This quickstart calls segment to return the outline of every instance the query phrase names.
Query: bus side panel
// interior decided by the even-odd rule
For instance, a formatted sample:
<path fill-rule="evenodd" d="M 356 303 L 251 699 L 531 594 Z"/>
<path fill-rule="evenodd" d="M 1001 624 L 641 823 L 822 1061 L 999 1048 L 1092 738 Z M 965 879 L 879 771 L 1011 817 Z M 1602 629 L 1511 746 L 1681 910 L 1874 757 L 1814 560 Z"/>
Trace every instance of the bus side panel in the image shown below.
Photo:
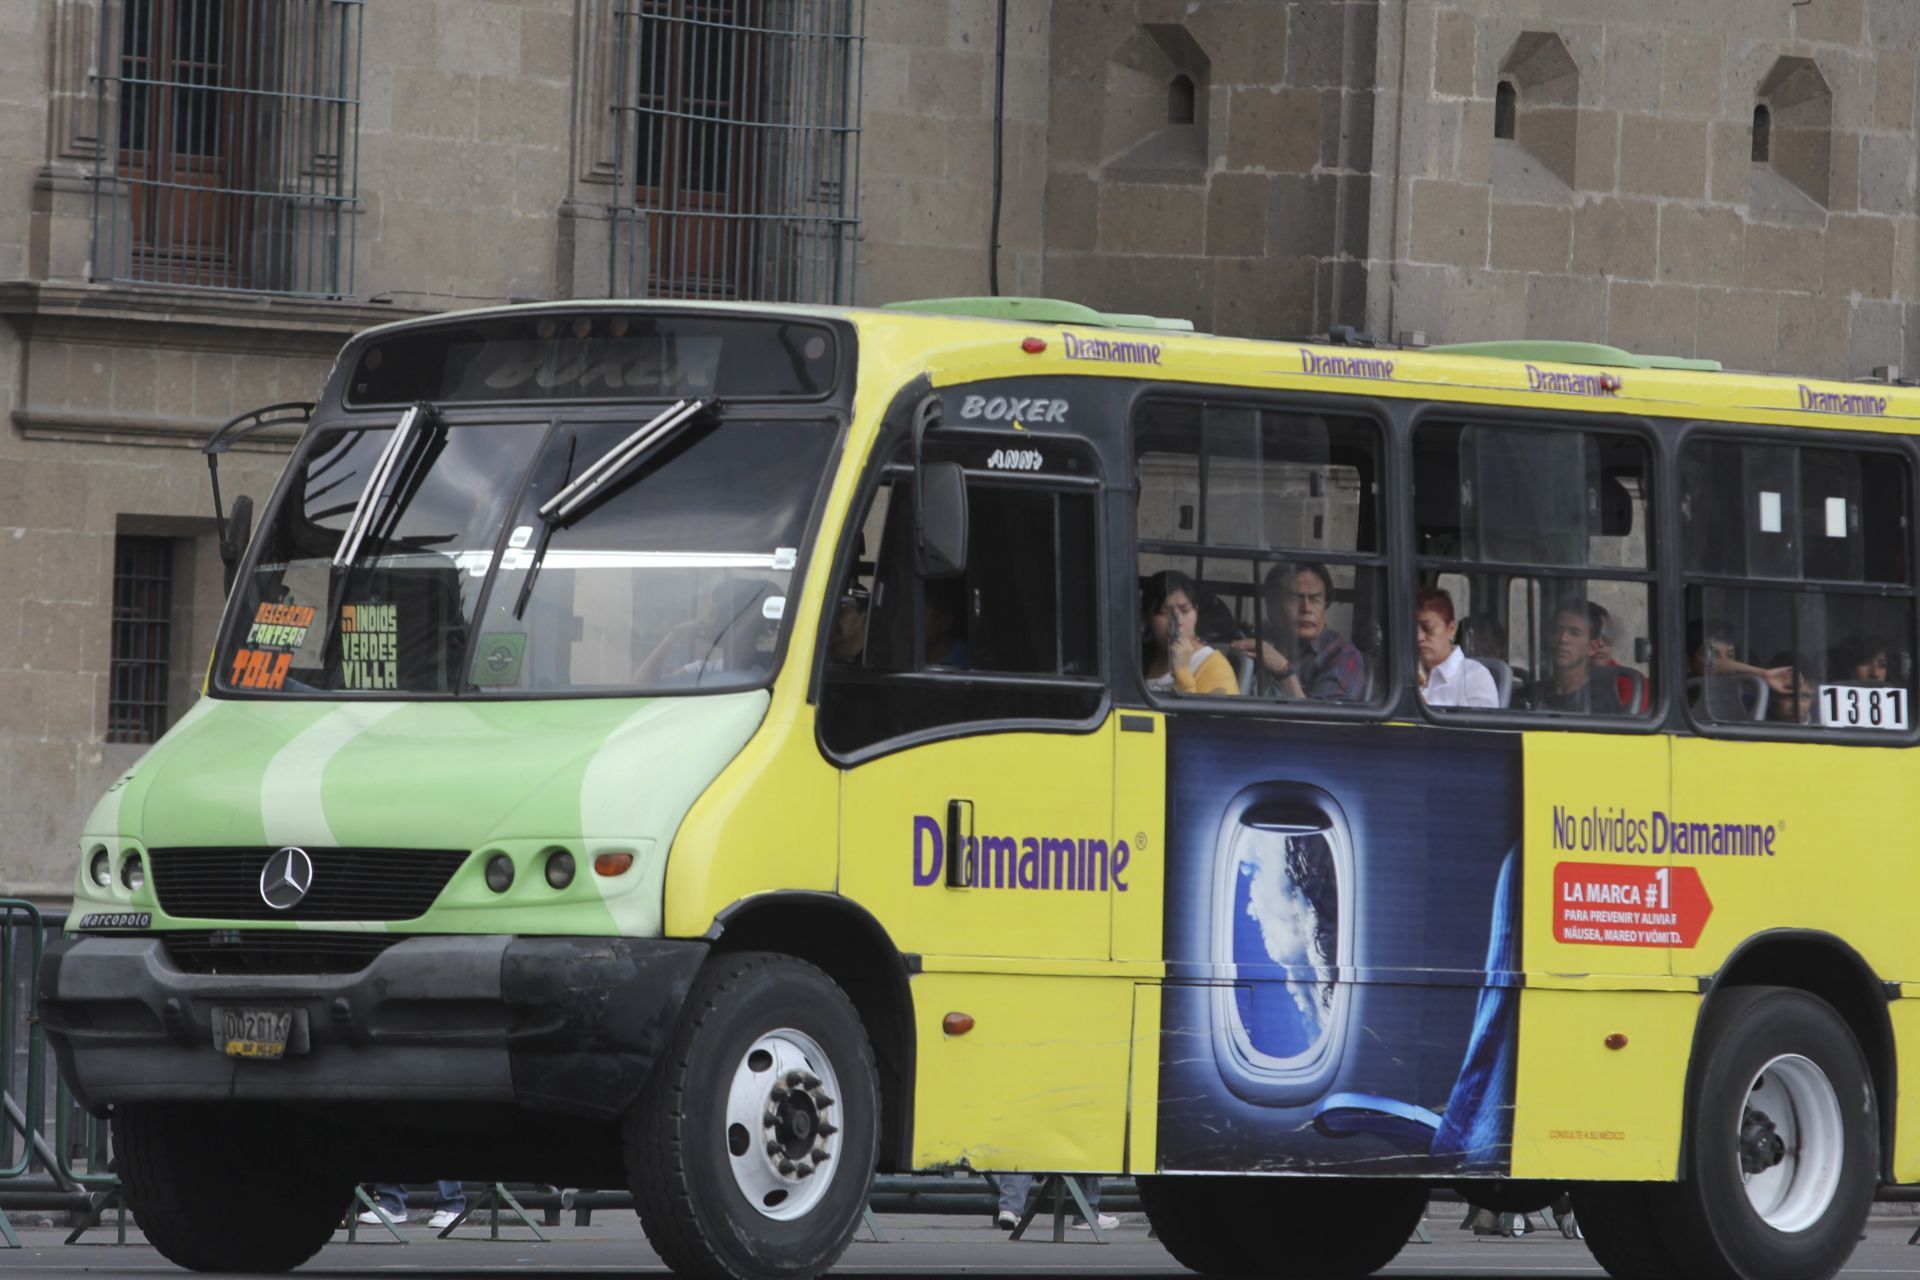
<path fill-rule="evenodd" d="M 1122 1168 L 1135 984 L 1131 979 L 948 972 L 916 974 L 912 983 L 918 1043 L 913 1166 L 927 1168 L 966 1163 L 976 1169 L 1037 1172 L 1110 1172 Z M 945 1034 L 942 1021 L 948 1012 L 966 1012 L 976 1020 L 972 1030 L 958 1037 Z"/>
<path fill-rule="evenodd" d="M 1169 719 L 1167 910 L 1158 1161 L 1164 1171 L 1290 1170 L 1377 1174 L 1497 1175 L 1507 1172 L 1518 1039 L 1521 763 L 1518 734 L 1395 726 L 1336 726 L 1182 714 Z"/>
<path fill-rule="evenodd" d="M 1520 1061 L 1513 1143 L 1512 1177 L 1537 1179 L 1670 1180 L 1676 1177 L 1688 1057 L 1700 1004 L 1698 993 L 1678 992 L 1527 989 L 1521 1000 Z M 1621 1050 L 1608 1049 L 1607 1038 L 1617 1034 L 1627 1037 Z"/>
<path fill-rule="evenodd" d="M 815 748 L 810 718 L 779 721 L 777 704 L 766 722 L 694 804 L 676 833 L 667 867 L 664 905 L 666 937 L 698 937 L 706 933 L 722 909 L 756 893 L 786 890 L 833 891 L 838 869 L 838 773 Z"/>
<path fill-rule="evenodd" d="M 1920 990 L 1910 985 L 1904 989 L 1904 997 L 1890 1002 L 1889 1007 L 1898 1066 L 1896 1085 L 1897 1099 L 1907 1099 L 1906 1105 L 1897 1105 L 1892 1166 L 1893 1180 L 1899 1183 L 1920 1182 L 1920 1102 L 1912 1101 L 1920 1098 L 1920 997 Z"/>
<path fill-rule="evenodd" d="M 1809 743 L 1755 743 L 1678 738 L 1673 740 L 1673 806 L 1662 822 L 1665 841 L 1674 853 L 1675 873 L 1697 877 L 1706 912 L 1696 946 L 1674 952 L 1674 973 L 1705 976 L 1717 973 L 1734 950 L 1763 930 L 1798 929 L 1832 934 L 1856 951 L 1880 981 L 1916 980 L 1912 917 L 1904 910 L 1866 909 L 1863 904 L 1911 902 L 1915 890 L 1914 833 L 1920 818 L 1920 797 L 1911 785 L 1913 758 L 1907 751 Z"/>
<path fill-rule="evenodd" d="M 1130 1173 L 1151 1173 L 1157 1170 L 1161 1019 L 1163 989 L 1160 984 L 1142 984 L 1135 987 L 1125 1169 Z"/>

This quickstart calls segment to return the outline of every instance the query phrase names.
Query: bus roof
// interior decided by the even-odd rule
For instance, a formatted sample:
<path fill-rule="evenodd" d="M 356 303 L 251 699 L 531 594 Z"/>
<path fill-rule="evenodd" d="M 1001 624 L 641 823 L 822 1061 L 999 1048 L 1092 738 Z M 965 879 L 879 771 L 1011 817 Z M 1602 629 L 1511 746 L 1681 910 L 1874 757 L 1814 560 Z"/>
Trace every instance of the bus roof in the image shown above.
<path fill-rule="evenodd" d="M 1045 374 L 1147 378 L 1164 383 L 1208 383 L 1249 388 L 1567 410 L 1837 428 L 1920 431 L 1920 390 L 1903 385 L 1724 371 L 1716 361 L 1636 353 L 1604 344 L 1531 340 L 1446 344 L 1424 348 L 1353 345 L 1312 339 L 1282 340 L 1231 338 L 1193 332 L 1191 322 L 1097 310 L 1067 301 L 1036 298 L 940 298 L 865 308 L 794 304 L 657 300 L 583 299 L 503 306 L 412 318 L 356 334 L 353 344 L 400 329 L 516 312 L 637 310 L 800 316 L 849 321 L 875 339 L 888 334 L 895 359 L 907 355 L 938 384 Z M 1002 336 L 1009 325 L 1044 328 L 1007 345 Z"/>

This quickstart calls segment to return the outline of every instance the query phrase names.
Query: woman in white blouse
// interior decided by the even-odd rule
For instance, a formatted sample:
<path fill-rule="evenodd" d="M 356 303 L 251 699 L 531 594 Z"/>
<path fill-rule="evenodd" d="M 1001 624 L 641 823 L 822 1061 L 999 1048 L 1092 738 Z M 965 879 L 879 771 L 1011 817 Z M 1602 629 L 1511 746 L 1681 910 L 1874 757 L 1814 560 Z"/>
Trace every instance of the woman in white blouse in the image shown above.
<path fill-rule="evenodd" d="M 1481 663 L 1467 657 L 1455 642 L 1457 624 L 1450 595 L 1442 589 L 1427 588 L 1420 590 L 1416 602 L 1418 668 L 1417 675 L 1422 699 L 1429 707 L 1452 708 L 1498 708 L 1497 687 L 1490 671 Z"/>

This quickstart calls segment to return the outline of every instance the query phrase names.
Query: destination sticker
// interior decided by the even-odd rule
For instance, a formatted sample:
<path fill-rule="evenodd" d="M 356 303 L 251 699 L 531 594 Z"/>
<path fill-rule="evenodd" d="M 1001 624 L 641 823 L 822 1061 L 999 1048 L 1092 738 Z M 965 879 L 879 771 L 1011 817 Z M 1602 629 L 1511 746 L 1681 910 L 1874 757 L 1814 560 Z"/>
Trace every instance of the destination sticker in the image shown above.
<path fill-rule="evenodd" d="M 290 652 L 242 648 L 236 650 L 229 676 L 229 684 L 242 688 L 275 691 L 282 689 L 294 656 Z"/>
<path fill-rule="evenodd" d="M 1558 942 L 1574 944 L 1690 948 L 1696 945 L 1713 907 L 1696 867 L 1641 866 L 1565 862 L 1555 866 L 1553 934 Z"/>
<path fill-rule="evenodd" d="M 144 930 L 151 927 L 152 913 L 90 913 L 81 918 L 78 927 L 81 931 L 100 930 Z"/>
<path fill-rule="evenodd" d="M 1304 372 L 1317 375 L 1374 380 L 1393 380 L 1397 365 L 1395 360 L 1377 357 L 1334 355 L 1318 353 L 1303 347 L 1298 349 Z"/>
<path fill-rule="evenodd" d="M 391 690 L 397 688 L 397 606 L 389 604 L 342 605 L 341 614 L 342 687 L 351 690 Z"/>
<path fill-rule="evenodd" d="M 246 642 L 251 645 L 296 649 L 303 643 L 317 611 L 311 606 L 263 603 L 257 609 L 255 619 L 249 630 Z"/>

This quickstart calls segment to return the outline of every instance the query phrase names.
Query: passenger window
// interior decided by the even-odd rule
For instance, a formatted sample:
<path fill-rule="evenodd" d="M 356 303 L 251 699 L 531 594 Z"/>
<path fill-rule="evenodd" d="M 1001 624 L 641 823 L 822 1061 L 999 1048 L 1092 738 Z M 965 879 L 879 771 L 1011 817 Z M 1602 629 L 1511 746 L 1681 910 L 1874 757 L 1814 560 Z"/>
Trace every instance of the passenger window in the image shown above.
<path fill-rule="evenodd" d="M 1414 437 L 1415 519 L 1421 589 L 1415 604 L 1415 679 L 1425 705 L 1442 715 L 1468 709 L 1645 718 L 1655 703 L 1653 652 L 1655 600 L 1649 544 L 1650 464 L 1646 443 L 1633 435 L 1463 423 L 1423 424 Z"/>
<path fill-rule="evenodd" d="M 1912 724 L 1914 630 L 1909 558 L 1911 473 L 1904 457 L 1888 451 L 1815 448 L 1703 438 L 1690 441 L 1681 454 L 1683 539 L 1687 589 L 1687 701 L 1696 722 L 1903 731 Z"/>
<path fill-rule="evenodd" d="M 881 485 L 861 520 L 854 558 L 837 591 L 821 703 L 823 740 L 835 753 L 854 753 L 891 739 L 970 721 L 1084 721 L 1098 712 L 1105 695 L 1099 672 L 1097 509 L 1094 492 L 968 475 L 968 564 L 964 575 L 923 581 L 914 571 L 911 473 L 902 465 Z"/>
<path fill-rule="evenodd" d="M 1135 421 L 1142 671 L 1149 691 L 1167 695 L 1251 696 L 1275 702 L 1364 704 L 1378 701 L 1385 687 L 1379 678 L 1384 622 L 1384 560 L 1379 553 L 1379 431 L 1361 418 L 1174 400 L 1144 403 Z"/>

